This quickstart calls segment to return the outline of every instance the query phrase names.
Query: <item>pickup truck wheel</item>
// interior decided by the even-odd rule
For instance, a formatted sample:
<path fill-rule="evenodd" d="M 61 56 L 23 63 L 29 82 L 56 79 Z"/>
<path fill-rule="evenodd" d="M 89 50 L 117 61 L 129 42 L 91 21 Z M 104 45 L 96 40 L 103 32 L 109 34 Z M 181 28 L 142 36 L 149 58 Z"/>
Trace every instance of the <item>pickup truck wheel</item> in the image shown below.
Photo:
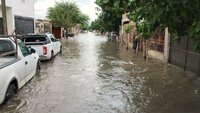
<path fill-rule="evenodd" d="M 60 46 L 60 53 L 62 53 L 62 46 Z"/>
<path fill-rule="evenodd" d="M 51 58 L 49 59 L 53 59 L 54 55 L 54 52 L 52 50 L 51 54 Z"/>
<path fill-rule="evenodd" d="M 37 75 L 40 71 L 41 70 L 40 61 L 38 61 L 36 69 L 36 73 Z"/>
<path fill-rule="evenodd" d="M 7 91 L 6 92 L 5 98 L 3 103 L 9 102 L 7 101 L 9 100 L 17 93 L 17 89 L 13 83 L 11 83 L 8 87 Z"/>

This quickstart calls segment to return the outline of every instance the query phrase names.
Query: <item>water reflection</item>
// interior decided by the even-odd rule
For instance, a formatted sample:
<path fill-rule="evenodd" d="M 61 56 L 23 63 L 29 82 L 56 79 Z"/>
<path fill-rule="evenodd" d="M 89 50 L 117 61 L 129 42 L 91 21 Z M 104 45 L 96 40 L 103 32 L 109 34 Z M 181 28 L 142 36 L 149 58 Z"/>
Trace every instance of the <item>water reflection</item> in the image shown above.
<path fill-rule="evenodd" d="M 96 36 L 92 33 L 86 33 L 63 41 L 63 51 L 62 55 L 58 55 L 56 58 L 49 62 L 42 62 L 42 69 L 39 75 L 35 76 L 26 86 L 22 88 L 16 96 L 7 105 L 1 106 L 0 113 L 54 113 L 199 113 L 200 111 L 199 104 L 200 106 L 200 81 L 199 77 L 188 74 L 177 68 L 156 61 L 152 59 L 144 60 L 140 52 L 134 55 L 132 51 L 126 51 L 125 47 L 121 47 L 118 43 L 108 41 L 106 37 L 102 36 Z"/>

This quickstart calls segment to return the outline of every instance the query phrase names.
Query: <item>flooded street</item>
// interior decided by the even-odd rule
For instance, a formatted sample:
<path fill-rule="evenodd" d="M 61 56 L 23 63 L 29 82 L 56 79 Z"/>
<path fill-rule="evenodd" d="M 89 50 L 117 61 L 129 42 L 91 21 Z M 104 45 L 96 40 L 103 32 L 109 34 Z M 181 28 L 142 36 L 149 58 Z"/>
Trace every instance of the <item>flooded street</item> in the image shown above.
<path fill-rule="evenodd" d="M 133 54 L 132 50 L 128 52 L 117 43 L 109 41 L 105 36 L 96 36 L 92 33 L 84 33 L 68 40 L 63 41 L 63 52 L 61 55 L 57 55 L 52 61 L 42 62 L 40 73 L 37 75 L 19 91 L 17 95 L 7 104 L 0 107 L 0 113 L 200 113 L 200 78 L 191 74 L 187 74 L 183 71 L 175 67 L 167 65 L 152 59 L 144 60 L 141 53 Z"/>

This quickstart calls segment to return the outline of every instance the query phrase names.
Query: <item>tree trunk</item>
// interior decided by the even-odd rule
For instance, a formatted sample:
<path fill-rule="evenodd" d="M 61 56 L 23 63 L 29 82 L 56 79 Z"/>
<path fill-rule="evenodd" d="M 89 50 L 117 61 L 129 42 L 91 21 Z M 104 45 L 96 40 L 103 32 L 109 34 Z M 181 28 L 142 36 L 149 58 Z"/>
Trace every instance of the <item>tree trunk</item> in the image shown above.
<path fill-rule="evenodd" d="M 129 34 L 128 32 L 127 43 L 127 48 L 126 48 L 128 51 L 129 47 Z"/>
<path fill-rule="evenodd" d="M 143 44 L 143 56 L 146 60 L 147 54 L 147 50 L 146 39 L 144 39 Z"/>
<path fill-rule="evenodd" d="M 66 33 L 66 39 L 68 39 L 68 27 L 65 27 Z"/>

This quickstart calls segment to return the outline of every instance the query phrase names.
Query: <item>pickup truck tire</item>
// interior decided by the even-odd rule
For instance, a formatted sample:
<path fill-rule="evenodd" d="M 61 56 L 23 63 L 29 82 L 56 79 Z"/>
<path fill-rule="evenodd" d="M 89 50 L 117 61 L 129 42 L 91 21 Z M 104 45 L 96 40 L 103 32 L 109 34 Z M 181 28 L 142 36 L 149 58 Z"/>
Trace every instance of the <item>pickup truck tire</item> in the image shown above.
<path fill-rule="evenodd" d="M 36 74 L 38 74 L 40 71 L 41 70 L 40 61 L 38 61 L 37 64 L 36 70 Z"/>
<path fill-rule="evenodd" d="M 13 83 L 9 83 L 11 84 L 9 85 L 7 90 L 6 93 L 5 98 L 3 103 L 5 103 L 9 101 L 17 92 L 17 89 Z"/>
<path fill-rule="evenodd" d="M 62 46 L 60 46 L 60 52 L 58 53 L 62 53 Z"/>
<path fill-rule="evenodd" d="M 50 60 L 53 59 L 54 55 L 54 53 L 55 52 L 51 51 L 51 56 Z"/>

